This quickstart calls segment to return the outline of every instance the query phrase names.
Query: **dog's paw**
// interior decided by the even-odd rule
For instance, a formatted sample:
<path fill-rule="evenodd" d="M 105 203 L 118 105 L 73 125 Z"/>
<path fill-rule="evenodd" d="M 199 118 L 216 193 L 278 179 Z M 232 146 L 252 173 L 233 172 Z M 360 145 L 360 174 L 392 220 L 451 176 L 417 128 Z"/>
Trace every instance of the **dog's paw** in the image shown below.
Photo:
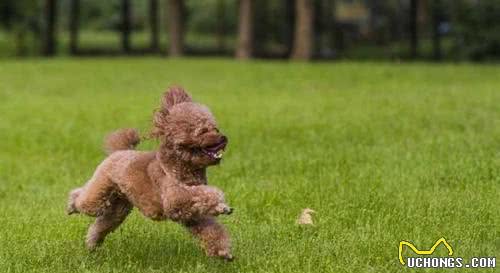
<path fill-rule="evenodd" d="M 90 238 L 87 238 L 86 242 L 85 240 L 85 245 L 88 251 L 92 252 L 96 250 L 99 245 L 99 241 L 98 243 L 97 241 Z"/>
<path fill-rule="evenodd" d="M 76 189 L 71 192 L 70 192 L 66 209 L 67 216 L 75 213 L 79 213 L 79 212 L 75 205 L 76 199 L 80 194 L 81 193 L 81 189 L 80 188 Z"/>
<path fill-rule="evenodd" d="M 103 242 L 104 241 L 103 238 L 99 238 L 97 234 L 88 234 L 86 239 L 85 241 L 85 245 L 88 251 L 92 252 L 96 250 Z"/>
<path fill-rule="evenodd" d="M 223 211 L 223 214 L 230 215 L 234 212 L 234 208 L 230 207 L 225 207 Z"/>
<path fill-rule="evenodd" d="M 226 204 L 222 203 L 221 203 L 217 205 L 214 210 L 216 215 L 224 214 L 225 215 L 229 215 L 233 213 L 234 209 Z"/>
<path fill-rule="evenodd" d="M 219 251 L 217 256 L 221 258 L 225 261 L 229 262 L 233 261 L 235 257 L 227 251 Z"/>
<path fill-rule="evenodd" d="M 67 215 L 71 215 L 77 213 L 79 213 L 77 209 L 73 206 L 75 205 L 68 205 L 66 209 L 66 213 Z"/>

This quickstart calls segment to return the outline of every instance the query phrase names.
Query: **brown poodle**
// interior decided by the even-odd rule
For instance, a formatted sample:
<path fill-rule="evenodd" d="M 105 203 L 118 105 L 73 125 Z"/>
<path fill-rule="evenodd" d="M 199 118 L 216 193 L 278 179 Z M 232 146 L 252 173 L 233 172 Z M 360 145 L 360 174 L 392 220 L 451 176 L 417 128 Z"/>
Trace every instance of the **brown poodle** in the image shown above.
<path fill-rule="evenodd" d="M 160 148 L 156 151 L 137 151 L 133 150 L 140 140 L 139 135 L 135 129 L 121 129 L 108 136 L 105 142 L 105 150 L 109 155 L 97 168 L 91 179 L 83 187 L 70 191 L 67 214 L 83 213 L 96 218 L 95 223 L 90 226 L 86 241 L 87 247 L 92 250 L 103 242 L 104 238 L 121 224 L 135 205 L 143 215 L 154 220 L 163 220 L 168 219 L 181 223 L 195 236 L 200 239 L 207 255 L 232 260 L 229 236 L 224 227 L 216 222 L 215 217 L 221 214 L 231 214 L 232 210 L 225 202 L 223 194 L 219 189 L 207 185 L 206 168 L 219 163 L 228 140 L 218 129 L 214 118 L 207 107 L 193 102 L 189 95 L 182 88 L 174 87 L 163 95 L 160 109 L 155 112 L 154 116 L 152 136 L 160 140 Z"/>

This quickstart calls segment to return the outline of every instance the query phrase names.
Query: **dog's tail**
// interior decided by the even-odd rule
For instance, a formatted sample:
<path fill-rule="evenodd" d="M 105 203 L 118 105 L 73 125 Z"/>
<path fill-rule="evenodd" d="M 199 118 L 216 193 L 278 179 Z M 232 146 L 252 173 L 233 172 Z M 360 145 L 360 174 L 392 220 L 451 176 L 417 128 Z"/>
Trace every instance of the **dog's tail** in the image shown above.
<path fill-rule="evenodd" d="M 104 143 L 104 148 L 105 152 L 109 155 L 116 151 L 123 150 L 131 150 L 135 148 L 140 142 L 140 135 L 136 129 L 128 128 L 124 128 L 113 132 L 106 136 Z"/>

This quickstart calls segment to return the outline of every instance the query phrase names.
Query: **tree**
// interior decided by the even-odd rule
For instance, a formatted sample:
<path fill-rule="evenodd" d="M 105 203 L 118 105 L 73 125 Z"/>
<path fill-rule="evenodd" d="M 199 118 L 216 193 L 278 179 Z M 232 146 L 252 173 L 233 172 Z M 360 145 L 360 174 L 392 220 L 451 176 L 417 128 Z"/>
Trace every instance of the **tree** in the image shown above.
<path fill-rule="evenodd" d="M 247 59 L 251 58 L 253 49 L 253 0 L 240 0 L 239 5 L 239 15 L 238 32 L 238 36 L 236 54 L 236 59 Z"/>
<path fill-rule="evenodd" d="M 217 0 L 216 5 L 216 40 L 217 48 L 219 51 L 224 52 L 226 44 L 225 38 L 226 32 L 226 5 L 225 0 Z"/>
<path fill-rule="evenodd" d="M 296 4 L 295 8 L 296 16 L 295 31 L 292 54 L 292 58 L 298 60 L 308 60 L 312 58 L 314 44 L 313 39 L 314 41 L 314 9 L 313 0 L 296 0 Z"/>
<path fill-rule="evenodd" d="M 70 5 L 69 29 L 70 35 L 70 53 L 75 55 L 78 51 L 78 33 L 79 29 L 80 11 L 80 0 L 71 0 Z"/>
<path fill-rule="evenodd" d="M 442 18 L 442 11 L 441 0 L 434 0 L 432 4 L 432 30 L 433 52 L 433 59 L 435 60 L 439 60 L 442 58 L 440 25 Z"/>
<path fill-rule="evenodd" d="M 42 1 L 43 5 L 39 5 L 38 1 L 26 0 L 2 0 L 0 3 L 0 23 L 4 28 L 4 30 L 13 35 L 13 44 L 15 48 L 15 52 L 17 56 L 25 56 L 29 54 L 29 49 L 35 46 L 41 46 L 40 53 L 44 53 L 45 49 L 45 28 L 44 26 L 46 22 L 46 3 Z M 36 42 L 28 42 L 26 38 L 31 34 Z"/>
<path fill-rule="evenodd" d="M 455 39 L 454 51 L 458 58 L 466 58 L 477 61 L 486 61 L 500 60 L 500 33 L 499 29 L 500 25 L 499 21 L 500 7 L 498 0 L 486 0 L 476 1 L 464 0 L 458 1 L 456 0 L 451 7 L 443 11 L 451 12 L 451 17 Z"/>
<path fill-rule="evenodd" d="M 312 51 L 316 51 L 318 56 L 322 58 L 324 57 L 328 58 L 332 58 L 334 56 L 333 45 L 333 36 L 335 28 L 334 21 L 335 16 L 334 12 L 335 0 L 321 0 L 315 2 L 314 9 L 315 16 L 314 21 L 314 39 L 315 49 Z"/>
<path fill-rule="evenodd" d="M 153 51 L 158 51 L 159 47 L 159 37 L 158 16 L 158 0 L 150 0 L 149 3 L 149 15 L 151 36 L 150 39 L 150 49 Z"/>
<path fill-rule="evenodd" d="M 43 41 L 42 54 L 46 56 L 53 56 L 56 52 L 56 35 L 57 1 L 55 0 L 45 0 L 44 6 L 45 20 L 44 38 Z"/>
<path fill-rule="evenodd" d="M 121 3 L 121 17 L 122 23 L 121 21 L 122 41 L 122 48 L 124 52 L 129 52 L 130 50 L 130 44 L 131 22 L 131 11 L 130 0 L 122 0 Z"/>
<path fill-rule="evenodd" d="M 168 23 L 169 37 L 169 55 L 174 57 L 178 56 L 182 56 L 184 52 L 184 24 L 183 20 L 184 4 L 183 0 L 168 0 L 167 10 L 168 14 L 167 19 Z"/>
<path fill-rule="evenodd" d="M 418 24 L 417 20 L 418 14 L 418 0 L 411 0 L 410 3 L 409 29 L 410 37 L 410 58 L 414 58 L 418 57 Z"/>
<path fill-rule="evenodd" d="M 283 0 L 284 11 L 285 17 L 285 24 L 283 24 L 283 27 L 282 32 L 283 30 L 284 43 L 286 46 L 286 50 L 285 55 L 287 58 L 291 56 L 293 48 L 292 49 L 294 34 L 293 36 L 294 30 L 295 17 L 294 8 L 294 0 Z"/>

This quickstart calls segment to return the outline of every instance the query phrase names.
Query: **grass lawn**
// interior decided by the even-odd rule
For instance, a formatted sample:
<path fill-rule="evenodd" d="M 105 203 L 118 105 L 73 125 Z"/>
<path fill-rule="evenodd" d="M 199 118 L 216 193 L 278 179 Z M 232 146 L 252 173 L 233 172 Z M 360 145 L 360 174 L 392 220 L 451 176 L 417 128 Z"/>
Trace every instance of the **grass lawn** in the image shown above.
<path fill-rule="evenodd" d="M 2 61 L 0 68 L 0 272 L 421 272 L 403 267 L 397 259 L 400 240 L 409 240 L 421 249 L 428 249 L 442 236 L 453 246 L 454 257 L 500 256 L 500 67 L 491 66 L 336 62 L 332 63 L 242 62 L 212 59 L 71 59 Z M 161 92 L 170 84 L 181 84 L 189 90 L 195 99 L 210 106 L 231 142 L 223 163 L 209 170 L 209 182 L 223 189 L 230 204 L 237 209 L 233 215 L 221 218 L 232 234 L 236 261 L 229 263 L 206 257 L 188 233 L 172 222 L 154 222 L 144 218 L 135 210 L 122 226 L 93 254 L 84 249 L 84 237 L 91 218 L 83 216 L 65 216 L 64 211 L 68 191 L 84 183 L 104 156 L 101 148 L 103 135 L 116 128 L 132 126 L 148 132 L 153 109 L 157 106 Z M 315 227 L 297 227 L 294 221 L 302 209 L 307 207 L 317 210 Z M 139 148 L 150 149 L 157 143 L 145 142 Z M 438 247 L 437 256 L 447 256 L 444 247 Z M 404 257 L 409 256 L 411 251 L 404 249 Z"/>

